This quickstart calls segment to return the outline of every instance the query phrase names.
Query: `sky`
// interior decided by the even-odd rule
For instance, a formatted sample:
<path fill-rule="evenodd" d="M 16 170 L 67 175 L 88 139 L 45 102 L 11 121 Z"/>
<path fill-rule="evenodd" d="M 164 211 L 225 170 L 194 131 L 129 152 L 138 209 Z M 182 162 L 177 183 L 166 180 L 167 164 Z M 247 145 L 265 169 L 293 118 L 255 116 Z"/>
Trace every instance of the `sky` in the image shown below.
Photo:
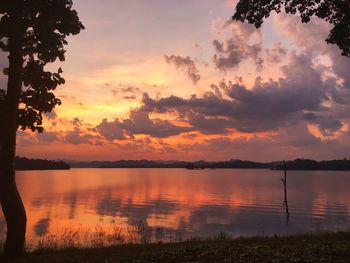
<path fill-rule="evenodd" d="M 78 160 L 109 160 L 132 159 L 171 160 L 220 160 L 239 159 L 265 161 L 300 158 L 325 159 L 342 159 L 349 156 L 350 150 L 349 130 L 350 110 L 350 59 L 341 56 L 338 48 L 324 42 L 331 27 L 325 22 L 315 19 L 307 24 L 302 24 L 297 16 L 283 14 L 270 16 L 259 30 L 251 25 L 230 21 L 236 2 L 231 0 L 142 0 L 75 0 L 73 6 L 77 11 L 86 29 L 76 36 L 69 36 L 65 63 L 50 64 L 49 69 L 63 68 L 66 83 L 55 91 L 63 103 L 51 113 L 45 115 L 44 126 L 45 132 L 41 134 L 18 130 L 17 155 L 35 158 Z M 1 54 L 0 60 L 3 66 L 5 55 Z M 4 83 L 4 75 L 0 79 Z"/>

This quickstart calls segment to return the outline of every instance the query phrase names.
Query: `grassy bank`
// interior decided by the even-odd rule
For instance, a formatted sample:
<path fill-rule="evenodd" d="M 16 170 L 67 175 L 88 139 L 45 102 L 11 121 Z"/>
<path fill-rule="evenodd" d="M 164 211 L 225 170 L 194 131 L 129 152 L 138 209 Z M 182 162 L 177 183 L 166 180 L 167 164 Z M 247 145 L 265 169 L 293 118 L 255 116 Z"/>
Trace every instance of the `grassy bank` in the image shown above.
<path fill-rule="evenodd" d="M 113 247 L 103 248 L 75 249 L 68 249 L 53 251 L 35 251 L 28 254 L 24 257 L 14 262 L 21 263 L 33 263 L 46 262 L 50 263 L 91 262 L 199 262 L 350 262 L 350 232 L 342 232 L 338 233 L 325 233 L 314 235 L 305 235 L 286 237 L 273 237 L 269 238 L 261 237 L 233 239 L 228 239 L 224 236 L 218 236 L 217 238 L 208 240 L 192 240 L 175 243 L 166 243 L 134 245 L 121 245 Z M 0 262 L 13 262 L 1 258 Z"/>

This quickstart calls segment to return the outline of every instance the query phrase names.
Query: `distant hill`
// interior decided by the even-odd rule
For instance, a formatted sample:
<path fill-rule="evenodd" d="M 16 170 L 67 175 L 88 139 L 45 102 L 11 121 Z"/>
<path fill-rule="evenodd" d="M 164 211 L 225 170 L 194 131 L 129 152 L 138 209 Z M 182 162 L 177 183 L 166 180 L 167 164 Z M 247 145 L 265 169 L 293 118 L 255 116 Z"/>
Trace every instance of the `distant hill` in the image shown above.
<path fill-rule="evenodd" d="M 160 161 L 140 160 L 121 160 L 117 161 L 103 161 L 81 162 L 70 162 L 70 166 L 73 168 L 185 168 L 188 163 L 189 162 L 173 161 L 170 162 L 166 161 Z"/>
<path fill-rule="evenodd" d="M 180 161 L 163 161 L 159 160 L 155 161 L 147 160 L 129 160 L 107 161 L 77 162 L 69 161 L 70 166 L 73 168 L 175 168 L 198 169 L 232 169 L 236 168 L 241 169 L 268 169 L 279 170 L 283 169 L 283 161 L 267 162 L 265 163 L 261 162 L 257 162 L 234 159 L 234 160 L 211 162 L 201 160 L 192 162 Z M 345 159 L 341 160 L 318 161 L 307 159 L 298 159 L 291 161 L 286 161 L 288 171 L 289 170 L 350 170 L 350 160 Z"/>
<path fill-rule="evenodd" d="M 15 162 L 15 166 L 16 170 L 63 170 L 70 169 L 70 165 L 62 161 L 57 161 L 38 159 L 30 159 L 23 157 L 16 157 Z"/>
<path fill-rule="evenodd" d="M 271 162 L 265 163 L 241 160 L 237 159 L 225 161 L 210 162 L 201 160 L 192 162 L 180 161 L 166 161 L 158 160 L 154 161 L 150 160 L 129 160 L 107 161 L 78 162 L 72 161 L 58 161 L 39 159 L 31 159 L 23 157 L 16 157 L 15 162 L 16 170 L 64 170 L 72 168 L 175 168 L 198 169 L 246 169 L 267 169 L 280 170 L 284 169 L 282 161 Z M 350 170 L 350 160 L 345 159 L 340 160 L 318 161 L 307 159 L 296 159 L 292 161 L 286 161 L 287 169 L 290 170 L 345 170 Z"/>
<path fill-rule="evenodd" d="M 23 157 L 16 157 L 15 162 L 16 170 L 63 170 L 73 168 L 175 168 L 198 169 L 246 169 L 267 169 L 280 170 L 284 169 L 282 161 L 270 162 L 266 163 L 249 161 L 234 159 L 234 160 L 211 162 L 201 160 L 192 162 L 180 161 L 166 161 L 158 160 L 154 161 L 150 160 L 129 160 L 107 161 L 78 162 L 72 161 L 57 161 L 38 159 L 31 159 Z M 296 159 L 292 161 L 286 161 L 287 169 L 290 170 L 345 170 L 350 170 L 350 160 L 345 159 L 340 160 L 318 161 L 307 159 Z"/>
<path fill-rule="evenodd" d="M 70 166 L 73 168 L 176 168 L 199 169 L 205 169 L 228 168 L 245 168 L 264 169 L 268 169 L 273 167 L 273 163 L 262 163 L 247 161 L 238 160 L 234 160 L 215 162 L 209 162 L 201 160 L 193 162 L 177 161 L 161 161 L 139 160 L 121 160 L 117 161 L 103 161 L 81 162 L 70 162 Z"/>

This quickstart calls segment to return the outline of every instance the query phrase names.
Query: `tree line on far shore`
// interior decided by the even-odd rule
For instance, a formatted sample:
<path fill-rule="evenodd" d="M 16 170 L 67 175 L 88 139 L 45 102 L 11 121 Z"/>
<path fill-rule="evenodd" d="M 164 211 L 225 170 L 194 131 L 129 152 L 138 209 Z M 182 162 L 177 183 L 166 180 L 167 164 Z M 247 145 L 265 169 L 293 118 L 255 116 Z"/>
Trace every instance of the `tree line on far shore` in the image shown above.
<path fill-rule="evenodd" d="M 63 170 L 70 169 L 70 165 L 62 161 L 57 161 L 42 159 L 31 159 L 23 157 L 16 157 L 15 160 L 15 166 L 16 170 Z"/>
<path fill-rule="evenodd" d="M 240 160 L 233 160 L 212 162 L 203 160 L 191 162 L 181 161 L 162 161 L 140 160 L 124 160 L 112 161 L 72 162 L 68 163 L 60 161 L 41 159 L 33 159 L 22 157 L 16 157 L 15 162 L 16 170 L 63 170 L 73 168 L 176 168 L 197 169 L 262 169 L 283 170 L 284 168 L 283 161 L 267 162 L 256 162 Z M 350 170 L 350 160 L 345 158 L 340 160 L 317 161 L 315 160 L 298 158 L 298 159 L 287 161 L 285 163 L 288 170 L 329 170 L 333 171 Z"/>
<path fill-rule="evenodd" d="M 288 170 L 329 170 L 333 171 L 350 170 L 350 161 L 345 158 L 341 160 L 338 160 L 318 161 L 307 159 L 297 159 L 293 161 L 288 161 L 286 162 L 286 166 Z M 281 170 L 285 169 L 284 168 L 283 163 L 279 164 L 275 167 L 273 169 Z"/>
<path fill-rule="evenodd" d="M 247 161 L 235 159 L 236 160 L 220 161 L 212 162 L 203 160 L 191 162 L 181 161 L 168 161 L 134 160 L 104 161 L 82 162 L 71 162 L 70 165 L 73 168 L 184 168 L 192 170 L 193 169 L 239 169 L 264 169 L 283 170 L 284 168 L 283 161 L 267 162 L 259 162 Z M 288 170 L 350 170 L 350 161 L 345 158 L 341 160 L 318 161 L 307 159 L 299 159 L 301 158 L 285 162 Z"/>

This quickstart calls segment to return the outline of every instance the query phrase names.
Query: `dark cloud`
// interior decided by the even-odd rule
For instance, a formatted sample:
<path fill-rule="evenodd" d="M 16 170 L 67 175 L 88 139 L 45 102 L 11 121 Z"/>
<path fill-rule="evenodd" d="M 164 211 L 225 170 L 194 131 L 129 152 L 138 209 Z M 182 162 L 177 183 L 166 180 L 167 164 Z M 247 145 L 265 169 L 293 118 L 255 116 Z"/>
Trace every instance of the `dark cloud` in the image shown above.
<path fill-rule="evenodd" d="M 121 123 L 121 127 L 128 132 L 133 135 L 138 134 L 146 134 L 155 137 L 162 138 L 180 134 L 186 132 L 190 130 L 189 128 L 175 125 L 166 120 L 156 119 L 151 120 L 148 113 L 137 110 L 133 110 L 130 115 L 130 119 L 126 119 Z"/>
<path fill-rule="evenodd" d="M 256 71 L 261 72 L 264 68 L 264 63 L 273 64 L 279 63 L 287 57 L 288 51 L 279 43 L 274 44 L 270 49 L 263 49 L 262 40 L 262 35 L 260 30 L 249 24 L 229 20 L 223 26 L 219 27 L 218 32 L 219 36 L 224 30 L 231 29 L 231 36 L 223 41 L 216 39 L 213 41 L 213 45 L 215 52 L 213 59 L 216 68 L 225 72 L 230 70 L 237 69 L 243 61 L 250 59 L 255 63 Z"/>
<path fill-rule="evenodd" d="M 107 119 L 103 119 L 101 123 L 97 126 L 96 127 L 96 131 L 102 136 L 111 142 L 115 140 L 124 140 L 128 138 L 124 135 L 124 132 L 119 126 L 120 123 L 118 119 L 114 120 L 116 121 L 108 122 L 108 120 Z"/>
<path fill-rule="evenodd" d="M 82 144 L 89 144 L 93 142 L 91 141 L 94 137 L 93 135 L 84 133 L 82 130 L 76 127 L 74 130 L 70 131 L 68 131 L 65 135 L 63 140 L 68 143 L 77 145 Z"/>
<path fill-rule="evenodd" d="M 250 25 L 248 25 L 241 23 L 237 23 L 227 22 L 221 29 L 231 28 L 232 32 L 231 36 L 227 39 L 223 41 L 216 39 L 212 42 L 215 52 L 213 57 L 213 61 L 217 69 L 221 70 L 226 72 L 226 71 L 238 68 L 240 64 L 244 61 L 248 59 L 252 59 L 255 61 L 258 72 L 262 70 L 264 61 L 259 55 L 262 50 L 262 45 L 261 41 L 254 41 L 258 43 L 249 44 L 254 37 L 256 32 L 259 36 L 261 32 Z"/>
<path fill-rule="evenodd" d="M 301 123 L 285 128 L 279 129 L 277 134 L 258 136 L 256 135 L 247 137 L 243 136 L 234 138 L 225 136 L 215 137 L 209 137 L 200 142 L 196 141 L 192 143 L 181 143 L 176 146 L 179 152 L 183 152 L 191 155 L 195 155 L 199 158 L 208 158 L 208 156 L 214 156 L 215 159 L 220 160 L 230 158 L 237 158 L 253 160 L 263 160 L 268 161 L 272 159 L 291 159 L 297 157 L 295 156 L 304 157 L 315 158 L 315 151 L 319 154 L 326 154 L 333 155 L 325 151 L 326 150 L 330 141 L 323 141 L 310 133 L 305 123 Z"/>
<path fill-rule="evenodd" d="M 96 128 L 97 132 L 99 132 L 102 136 L 111 141 L 116 140 L 124 140 L 128 138 L 132 138 L 136 135 L 139 134 L 149 135 L 153 137 L 164 138 L 180 134 L 192 130 L 188 127 L 177 126 L 173 124 L 167 120 L 157 119 L 150 119 L 149 113 L 141 110 L 133 110 L 130 114 L 130 118 L 121 120 L 117 119 L 109 123 L 105 118 Z"/>
<path fill-rule="evenodd" d="M 194 95 L 188 99 L 172 96 L 155 100 L 144 93 L 142 111 L 163 113 L 168 112 L 176 113 L 178 117 L 188 122 L 194 129 L 206 134 L 211 133 L 225 133 L 230 129 L 234 128 L 238 131 L 248 133 L 277 130 L 278 128 L 294 124 L 304 120 L 303 112 L 326 112 L 331 109 L 323 104 L 332 100 L 332 94 L 334 90 L 333 81 L 324 80 L 323 71 L 315 68 L 312 62 L 312 57 L 304 54 L 297 55 L 295 54 L 291 56 L 290 63 L 282 67 L 284 77 L 275 82 L 271 80 L 266 82 L 258 78 L 253 88 L 249 89 L 241 84 L 237 84 L 223 81 L 217 85 L 211 86 L 215 93 L 211 92 L 205 93 L 201 98 Z M 324 130 L 331 129 L 325 124 L 319 127 Z"/>
<path fill-rule="evenodd" d="M 339 120 L 332 117 L 315 115 L 317 114 L 314 113 L 306 113 L 305 115 L 305 119 L 312 123 L 316 124 L 318 127 L 320 132 L 325 136 L 330 136 L 334 135 L 334 133 L 340 130 L 343 126 L 342 122 Z"/>
<path fill-rule="evenodd" d="M 291 126 L 286 129 L 282 130 L 278 135 L 272 136 L 272 139 L 275 145 L 277 144 L 284 147 L 288 147 L 307 148 L 311 149 L 320 145 L 321 145 L 321 139 L 312 135 L 308 129 L 306 124 L 304 123 L 298 123 L 297 125 Z"/>
<path fill-rule="evenodd" d="M 217 117 L 206 117 L 205 115 L 191 112 L 187 115 L 188 119 L 188 123 L 204 134 L 225 134 L 229 132 L 227 128 L 230 127 L 230 122 L 227 118 Z"/>
<path fill-rule="evenodd" d="M 213 40 L 213 45 L 217 53 L 213 57 L 213 61 L 215 65 L 219 70 L 226 71 L 238 68 L 241 62 L 251 57 L 257 57 L 257 55 L 260 51 L 260 49 L 257 45 L 253 46 L 240 46 L 237 40 L 233 38 L 228 40 L 224 43 L 222 43 L 217 40 Z"/>
<path fill-rule="evenodd" d="M 177 69 L 181 69 L 185 71 L 188 77 L 190 78 L 194 85 L 196 85 L 201 78 L 201 76 L 193 60 L 189 57 L 184 57 L 180 56 L 172 55 L 169 56 L 165 55 L 165 59 L 168 64 L 174 64 Z"/>
<path fill-rule="evenodd" d="M 92 131 L 92 129 L 86 129 L 86 127 L 90 125 L 88 124 L 84 124 L 82 120 L 76 117 L 69 121 L 69 123 L 73 126 L 73 130 L 68 131 L 64 133 L 62 137 L 62 141 L 65 142 L 76 145 L 83 144 L 94 144 L 93 140 L 100 138 L 97 136 L 93 135 L 89 133 L 86 132 L 88 131 Z"/>

